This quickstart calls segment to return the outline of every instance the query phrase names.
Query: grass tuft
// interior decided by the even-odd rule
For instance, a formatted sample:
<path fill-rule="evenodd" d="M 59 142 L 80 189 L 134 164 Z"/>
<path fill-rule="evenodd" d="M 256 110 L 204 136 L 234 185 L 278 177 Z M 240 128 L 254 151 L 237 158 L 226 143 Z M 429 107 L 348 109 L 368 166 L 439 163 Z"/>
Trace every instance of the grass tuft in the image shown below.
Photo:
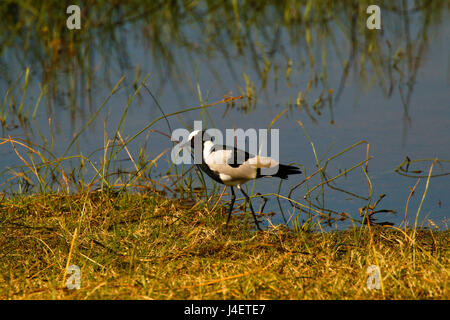
<path fill-rule="evenodd" d="M 253 232 L 249 215 L 233 216 L 229 230 L 225 232 L 225 210 L 219 206 L 212 211 L 201 205 L 191 206 L 183 201 L 149 193 L 136 194 L 91 192 L 82 194 L 65 195 L 53 194 L 3 199 L 0 203 L 0 256 L 0 299 L 277 299 L 383 299 L 381 290 L 367 289 L 367 267 L 379 264 L 386 299 L 447 299 L 449 295 L 449 232 L 424 229 L 415 229 L 415 239 L 411 238 L 414 230 L 375 226 L 364 227 L 361 237 L 356 241 L 359 230 L 331 232 L 295 232 L 282 226 L 274 226 L 263 232 Z M 63 285 L 69 261 L 81 268 L 81 290 L 69 290 Z"/>

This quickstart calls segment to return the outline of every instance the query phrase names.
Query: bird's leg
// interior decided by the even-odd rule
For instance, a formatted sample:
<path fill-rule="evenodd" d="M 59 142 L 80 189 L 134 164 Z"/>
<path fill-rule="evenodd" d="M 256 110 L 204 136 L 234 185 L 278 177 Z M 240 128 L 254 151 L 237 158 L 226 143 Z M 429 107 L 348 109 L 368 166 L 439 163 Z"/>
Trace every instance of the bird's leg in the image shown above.
<path fill-rule="evenodd" d="M 257 220 L 256 215 L 252 206 L 252 205 L 251 201 L 249 197 L 239 185 L 238 187 L 241 191 L 245 197 L 249 204 L 250 209 L 252 213 L 254 220 L 256 226 L 259 231 L 263 231 L 262 230 L 259 226 L 259 224 Z"/>
<path fill-rule="evenodd" d="M 261 200 L 262 200 L 260 209 L 259 210 L 260 213 L 262 214 L 268 199 L 264 197 L 259 193 L 256 194 L 259 195 Z"/>
<path fill-rule="evenodd" d="M 226 226 L 226 228 L 228 228 L 228 224 L 230 220 L 234 204 L 236 196 L 235 195 L 234 190 L 232 186 L 230 186 L 231 190 L 231 201 L 229 209 L 227 221 Z"/>

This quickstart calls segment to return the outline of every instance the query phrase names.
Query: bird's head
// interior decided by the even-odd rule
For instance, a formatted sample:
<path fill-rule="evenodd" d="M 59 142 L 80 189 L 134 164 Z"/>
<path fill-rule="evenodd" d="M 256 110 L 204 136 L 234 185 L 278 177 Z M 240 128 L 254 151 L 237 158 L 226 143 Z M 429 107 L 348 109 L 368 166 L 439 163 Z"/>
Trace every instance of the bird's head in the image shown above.
<path fill-rule="evenodd" d="M 202 142 L 205 141 L 209 141 L 212 139 L 211 138 L 205 131 L 207 130 L 193 130 L 189 135 L 187 140 L 184 144 L 184 146 L 188 146 L 187 145 L 191 146 L 191 148 L 194 148 L 194 144 L 197 140 Z"/>
<path fill-rule="evenodd" d="M 195 130 L 191 132 L 188 137 L 187 141 L 190 142 L 199 137 L 201 138 L 204 132 L 204 129 L 203 131 L 201 130 Z"/>

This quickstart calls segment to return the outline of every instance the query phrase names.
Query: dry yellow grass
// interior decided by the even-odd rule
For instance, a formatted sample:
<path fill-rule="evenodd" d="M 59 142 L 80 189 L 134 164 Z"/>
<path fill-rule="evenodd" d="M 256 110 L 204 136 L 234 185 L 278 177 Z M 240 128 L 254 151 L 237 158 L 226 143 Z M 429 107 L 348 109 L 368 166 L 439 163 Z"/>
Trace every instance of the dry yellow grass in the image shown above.
<path fill-rule="evenodd" d="M 413 230 L 406 231 L 380 227 L 363 230 L 359 238 L 360 229 L 326 233 L 313 232 L 297 233 L 280 226 L 261 232 L 250 231 L 251 221 L 245 216 L 232 219 L 231 229 L 225 233 L 225 213 L 219 205 L 213 213 L 197 205 L 193 211 L 180 200 L 172 200 L 153 194 L 132 194 L 106 195 L 99 193 L 66 196 L 60 195 L 39 195 L 3 200 L 0 205 L 0 299 L 384 299 L 449 299 L 449 231 L 417 230 L 415 244 L 411 238 Z M 65 287 L 65 272 L 67 265 L 77 264 L 81 269 L 81 289 L 71 291 Z M 368 266 L 379 263 L 384 290 L 370 289 L 366 286 Z"/>

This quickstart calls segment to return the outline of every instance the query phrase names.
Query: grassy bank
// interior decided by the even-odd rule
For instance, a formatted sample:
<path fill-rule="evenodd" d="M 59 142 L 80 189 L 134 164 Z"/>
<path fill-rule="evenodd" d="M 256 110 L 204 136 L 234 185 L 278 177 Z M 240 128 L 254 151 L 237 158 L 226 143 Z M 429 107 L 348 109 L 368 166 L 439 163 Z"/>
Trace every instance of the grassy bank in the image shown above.
<path fill-rule="evenodd" d="M 295 233 L 282 227 L 274 227 L 262 232 L 252 232 L 250 215 L 234 215 L 229 230 L 225 232 L 226 217 L 223 206 L 219 205 L 210 211 L 200 203 L 195 206 L 185 201 L 168 199 L 156 194 L 110 194 L 96 192 L 73 195 L 38 195 L 0 200 L 0 299 L 328 299 L 449 299 L 449 232 L 426 229 L 404 230 L 382 227 L 375 227 L 328 233 L 310 232 Z M 68 290 L 65 286 L 65 270 L 72 263 L 81 267 L 81 290 Z M 365 283 L 370 275 L 365 272 L 370 265 L 379 265 L 381 273 L 381 288 L 370 290 Z"/>

